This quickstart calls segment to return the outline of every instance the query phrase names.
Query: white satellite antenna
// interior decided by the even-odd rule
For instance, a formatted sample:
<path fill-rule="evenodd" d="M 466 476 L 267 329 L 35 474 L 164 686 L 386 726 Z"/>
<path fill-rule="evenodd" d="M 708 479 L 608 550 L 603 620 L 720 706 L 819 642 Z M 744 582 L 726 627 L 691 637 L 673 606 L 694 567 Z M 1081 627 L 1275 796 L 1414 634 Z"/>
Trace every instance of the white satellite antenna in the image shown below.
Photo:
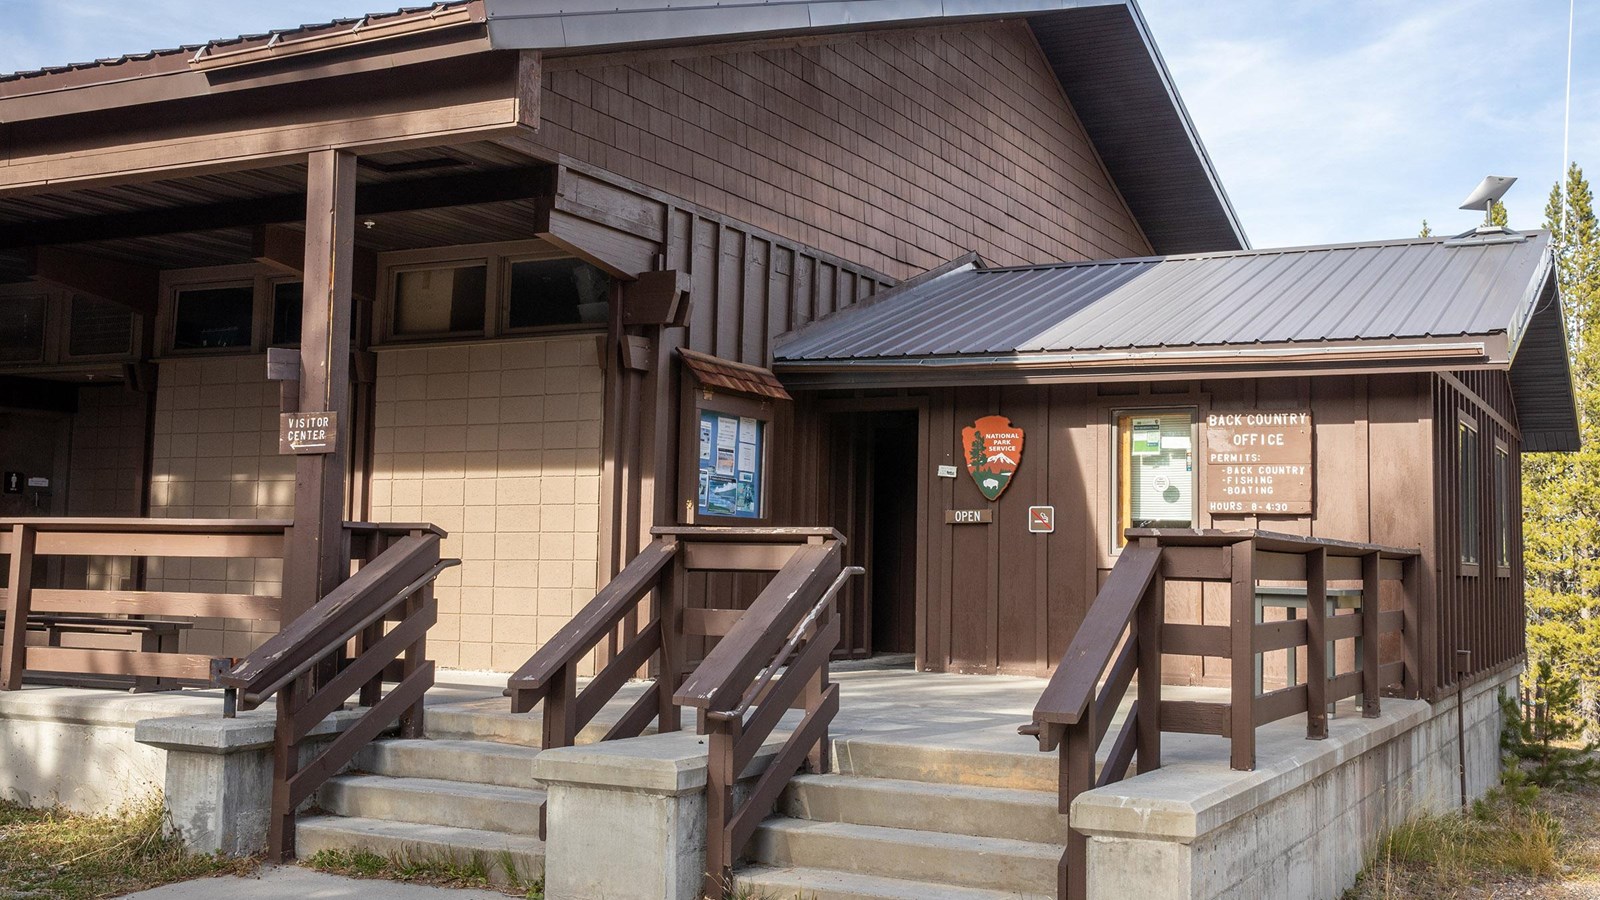
<path fill-rule="evenodd" d="M 1502 199 L 1516 181 L 1517 177 L 1489 175 L 1485 177 L 1459 208 L 1465 210 L 1484 210 L 1485 220 L 1478 230 L 1500 230 L 1498 226 L 1490 225 L 1494 204 Z"/>

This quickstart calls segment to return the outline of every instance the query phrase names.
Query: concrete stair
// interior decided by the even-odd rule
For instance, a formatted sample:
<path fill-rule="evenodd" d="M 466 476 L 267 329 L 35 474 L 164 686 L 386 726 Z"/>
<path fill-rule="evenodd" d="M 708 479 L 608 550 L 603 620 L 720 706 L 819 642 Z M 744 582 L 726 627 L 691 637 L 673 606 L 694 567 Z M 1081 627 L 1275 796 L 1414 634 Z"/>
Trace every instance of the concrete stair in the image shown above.
<path fill-rule="evenodd" d="M 1055 896 L 1057 870 L 1067 833 L 1053 790 L 1038 789 L 1046 783 L 1031 756 L 1003 754 L 973 759 L 964 748 L 868 747 L 855 746 L 836 746 L 839 774 L 798 776 L 790 782 L 773 817 L 762 823 L 748 851 L 750 863 L 736 872 L 737 884 L 752 897 L 774 900 L 907 900 L 927 898 L 958 900 L 1046 900 Z"/>
<path fill-rule="evenodd" d="M 538 837 L 540 808 L 546 796 L 532 777 L 532 764 L 538 748 L 491 741 L 450 739 L 382 740 L 362 749 L 349 772 L 330 779 L 317 793 L 315 803 L 323 814 L 300 817 L 296 834 L 298 856 L 305 859 L 322 850 L 360 850 L 411 859 L 446 859 L 459 863 L 481 862 L 497 882 L 538 880 L 543 874 L 544 846 Z"/>

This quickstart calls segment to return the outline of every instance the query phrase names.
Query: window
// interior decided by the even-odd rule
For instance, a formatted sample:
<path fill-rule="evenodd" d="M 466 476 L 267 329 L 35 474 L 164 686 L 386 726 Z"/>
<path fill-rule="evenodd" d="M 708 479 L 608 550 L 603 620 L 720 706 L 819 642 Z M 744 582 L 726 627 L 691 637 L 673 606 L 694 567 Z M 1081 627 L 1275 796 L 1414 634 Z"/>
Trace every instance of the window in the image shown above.
<path fill-rule="evenodd" d="M 1494 520 L 1495 564 L 1500 571 L 1498 575 L 1509 576 L 1511 563 L 1512 531 L 1513 512 L 1515 508 L 1514 484 L 1508 447 L 1497 439 L 1494 454 Z"/>
<path fill-rule="evenodd" d="M 1475 422 L 1463 415 L 1458 418 L 1458 503 L 1460 560 L 1463 565 L 1475 566 L 1480 563 L 1481 530 L 1481 485 L 1478 430 Z"/>
<path fill-rule="evenodd" d="M 1116 431 L 1119 450 L 1117 460 L 1117 516 L 1116 547 L 1124 544 L 1123 530 L 1132 527 L 1194 527 L 1196 520 L 1196 510 L 1193 445 L 1193 414 L 1188 411 L 1124 411 L 1116 415 Z"/>
<path fill-rule="evenodd" d="M 397 273 L 394 284 L 392 332 L 395 336 L 411 337 L 456 334 L 480 334 L 484 332 L 487 266 L 482 263 L 448 267 L 408 270 Z"/>
<path fill-rule="evenodd" d="M 72 357 L 126 355 L 132 351 L 133 313 L 128 308 L 106 300 L 79 295 L 71 298 L 70 329 L 68 341 L 68 355 Z"/>
<path fill-rule="evenodd" d="M 603 324 L 606 320 L 610 282 L 608 275 L 591 265 L 576 258 L 515 261 L 510 265 L 508 327 L 514 329 L 583 324 Z"/>
<path fill-rule="evenodd" d="M 173 349 L 180 350 L 247 348 L 251 346 L 254 309 L 254 290 L 251 284 L 237 286 L 215 287 L 180 290 L 175 301 Z"/>
<path fill-rule="evenodd" d="M 42 362 L 44 353 L 46 297 L 38 296 L 0 298 L 0 363 L 19 363 Z"/>
<path fill-rule="evenodd" d="M 300 343 L 302 321 L 303 287 L 302 282 L 278 282 L 272 286 L 272 311 L 271 344 L 275 346 L 296 346 Z"/>

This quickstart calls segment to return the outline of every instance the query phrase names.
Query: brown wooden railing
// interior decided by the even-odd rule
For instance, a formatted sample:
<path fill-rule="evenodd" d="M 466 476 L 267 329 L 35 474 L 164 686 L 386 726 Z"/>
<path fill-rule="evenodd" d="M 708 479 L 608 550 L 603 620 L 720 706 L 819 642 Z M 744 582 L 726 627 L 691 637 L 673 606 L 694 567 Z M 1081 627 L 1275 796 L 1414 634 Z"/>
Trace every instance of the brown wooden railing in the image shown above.
<path fill-rule="evenodd" d="M 201 654 L 113 649 L 25 645 L 29 622 L 93 616 L 191 616 L 278 621 L 282 610 L 280 597 L 250 594 L 176 591 L 57 589 L 34 584 L 36 559 L 47 557 L 216 558 L 282 558 L 288 522 L 268 520 L 208 520 L 125 518 L 25 518 L 0 520 L 0 555 L 8 559 L 7 583 L 0 595 L 4 624 L 0 632 L 0 690 L 20 689 L 25 671 L 172 679 L 187 682 L 209 683 L 216 675 L 215 659 Z"/>
<path fill-rule="evenodd" d="M 733 863 L 792 776 L 803 767 L 819 774 L 830 770 L 828 728 L 839 708 L 838 686 L 829 682 L 828 660 L 840 641 L 840 621 L 832 612 L 836 595 L 850 575 L 863 572 L 859 567 L 841 568 L 843 539 L 836 535 L 799 548 L 760 595 L 677 691 L 676 702 L 701 710 L 701 732 L 709 736 L 707 784 L 707 860 L 703 894 L 720 899 L 731 889 Z M 739 802 L 735 800 L 735 785 L 790 708 L 804 709 L 804 715 L 780 750 Z"/>
<path fill-rule="evenodd" d="M 440 558 L 441 531 L 430 526 L 355 526 L 368 558 L 359 570 L 218 680 L 239 695 L 240 707 L 251 710 L 275 695 L 277 703 L 269 853 L 275 861 L 294 857 L 294 811 L 362 748 L 398 720 L 404 738 L 424 735 L 423 697 L 434 681 L 434 664 L 426 658 L 426 634 L 437 618 L 437 607 L 431 583 L 442 570 L 460 561 Z M 368 712 L 301 764 L 301 747 L 317 728 L 353 695 Z M 398 682 L 386 695 L 382 690 L 386 677 Z"/>
<path fill-rule="evenodd" d="M 1060 752 L 1059 810 L 1070 818 L 1071 803 L 1081 792 L 1122 780 L 1137 757 L 1138 772 L 1159 768 L 1162 731 L 1219 735 L 1230 740 L 1230 765 L 1237 770 L 1255 768 L 1255 727 L 1304 712 L 1308 739 L 1326 738 L 1328 704 L 1360 694 L 1363 716 L 1378 716 L 1381 693 L 1417 697 L 1416 668 L 1417 551 L 1260 531 L 1131 529 L 1124 549 L 1035 708 L 1032 723 L 1023 730 L 1038 737 L 1041 750 Z M 1231 660 L 1228 702 L 1162 700 L 1161 663 L 1163 655 L 1218 657 Z M 1167 583 L 1176 581 L 1230 583 L 1228 625 L 1168 623 L 1165 619 Z M 1068 844 L 1059 866 L 1058 897 L 1077 900 L 1086 896 L 1086 837 L 1069 827 Z M 1265 583 L 1304 585 L 1305 617 L 1263 622 L 1258 592 Z M 1261 653 L 1305 654 L 1306 681 L 1258 694 Z M 1330 582 L 1359 584 L 1360 609 L 1344 614 L 1328 614 Z M 1360 639 L 1356 670 L 1331 672 L 1330 641 Z M 1095 758 L 1121 702 L 1136 681 L 1136 696 L 1098 771 Z M 1401 582 L 1404 601 L 1402 609 L 1382 610 L 1381 587 L 1385 580 Z M 1385 663 L 1382 658 L 1383 635 L 1399 634 L 1399 658 Z"/>
<path fill-rule="evenodd" d="M 830 528 L 660 527 L 652 530 L 653 540 L 507 682 L 513 712 L 530 712 L 543 703 L 542 748 L 569 747 L 627 682 L 653 670 L 654 681 L 598 739 L 613 740 L 639 736 L 654 721 L 661 732 L 680 729 L 683 701 L 675 696 L 685 676 L 697 666 L 688 656 L 688 637 L 725 638 L 745 619 L 747 610 L 734 608 L 686 608 L 684 583 L 691 573 L 781 573 L 802 550 L 842 538 Z M 616 641 L 593 678 L 579 692 L 578 672 L 607 639 Z"/>

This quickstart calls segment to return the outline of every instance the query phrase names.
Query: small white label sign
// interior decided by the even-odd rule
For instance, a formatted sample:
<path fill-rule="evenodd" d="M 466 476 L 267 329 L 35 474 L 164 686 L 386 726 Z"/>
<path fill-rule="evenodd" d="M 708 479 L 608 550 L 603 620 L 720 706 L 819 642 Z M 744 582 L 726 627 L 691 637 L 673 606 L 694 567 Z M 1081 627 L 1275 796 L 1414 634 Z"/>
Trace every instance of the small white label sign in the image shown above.
<path fill-rule="evenodd" d="M 937 475 L 942 478 L 956 478 L 958 473 L 957 467 L 953 465 L 939 465 Z"/>
<path fill-rule="evenodd" d="M 27 478 L 27 486 L 33 488 L 48 489 L 50 485 L 50 480 L 46 477 L 38 477 L 36 476 Z"/>

